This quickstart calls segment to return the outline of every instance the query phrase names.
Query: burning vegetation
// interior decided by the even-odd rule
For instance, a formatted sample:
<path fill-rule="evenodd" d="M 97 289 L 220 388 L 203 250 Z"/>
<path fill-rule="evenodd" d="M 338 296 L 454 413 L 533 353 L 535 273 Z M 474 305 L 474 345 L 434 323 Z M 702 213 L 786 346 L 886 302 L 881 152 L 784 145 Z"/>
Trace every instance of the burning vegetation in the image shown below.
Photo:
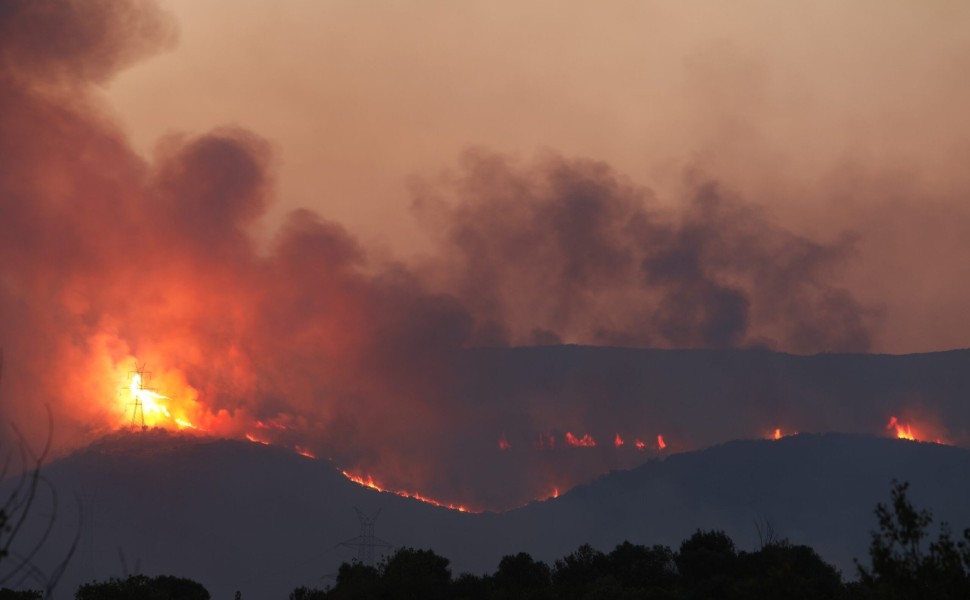
<path fill-rule="evenodd" d="M 279 445 L 377 476 L 390 489 L 420 489 L 438 498 L 476 495 L 466 503 L 500 509 L 588 480 L 612 468 L 632 466 L 651 453 L 684 449 L 758 433 L 765 404 L 801 394 L 742 364 L 712 372 L 703 360 L 684 370 L 652 370 L 659 357 L 638 363 L 613 357 L 625 347 L 676 349 L 771 348 L 796 353 L 868 351 L 875 312 L 843 285 L 839 272 L 856 251 L 854 234 L 814 239 L 774 221 L 740 192 L 694 168 L 668 199 L 604 162 L 549 152 L 525 162 L 479 148 L 463 154 L 452 176 L 413 185 L 414 215 L 430 234 L 429 256 L 409 261 L 373 251 L 340 224 L 306 208 L 281 215 L 279 229 L 263 233 L 278 192 L 272 143 L 239 126 L 166 136 L 148 157 L 137 151 L 103 102 L 102 86 L 125 68 L 176 43 L 176 24 L 154 1 L 42 2 L 10 0 L 0 12 L 0 283 L 0 337 L 9 361 L 2 415 L 39 438 L 45 426 L 37 408 L 49 403 L 59 419 L 56 451 L 65 452 L 119 427 L 161 427 Z M 538 346 L 556 359 L 526 372 L 492 367 L 481 349 L 516 350 Z M 566 365 L 579 344 L 599 345 L 610 356 L 586 370 Z M 814 415 L 804 429 L 870 430 L 867 416 L 843 422 Z M 952 439 L 949 432 L 906 421 L 889 431 L 915 439 Z M 834 416 L 843 399 L 827 389 L 803 396 L 829 399 Z M 866 405 L 883 415 L 886 399 L 874 395 Z M 135 356 L 153 366 L 153 377 L 137 371 Z M 705 387 L 707 375 L 730 378 Z"/>

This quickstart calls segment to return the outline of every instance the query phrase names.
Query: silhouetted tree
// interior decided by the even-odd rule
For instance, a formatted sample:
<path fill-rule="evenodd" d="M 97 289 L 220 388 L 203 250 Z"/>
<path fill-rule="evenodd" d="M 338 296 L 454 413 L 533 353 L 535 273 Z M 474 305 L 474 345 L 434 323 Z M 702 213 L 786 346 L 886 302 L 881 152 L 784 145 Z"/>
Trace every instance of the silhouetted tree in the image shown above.
<path fill-rule="evenodd" d="M 587 591 L 600 579 L 608 574 L 606 556 L 601 552 L 594 549 L 588 544 L 584 544 L 571 554 L 555 562 L 552 578 L 557 597 L 564 598 L 583 598 Z"/>
<path fill-rule="evenodd" d="M 152 578 L 142 575 L 134 575 L 124 579 L 112 578 L 105 582 L 94 582 L 81 585 L 75 594 L 75 600 L 210 600 L 210 594 L 202 585 L 189 579 L 170 576 L 159 576 Z"/>
<path fill-rule="evenodd" d="M 0 600 L 41 600 L 43 597 L 43 592 L 34 590 L 26 591 L 15 591 L 7 588 L 0 589 Z"/>
<path fill-rule="evenodd" d="M 698 530 L 689 538 L 683 542 L 675 558 L 675 562 L 682 579 L 682 583 L 688 591 L 687 598 L 734 598 L 732 585 L 737 578 L 738 570 L 738 557 L 733 540 L 724 531 L 709 531 L 705 532 Z"/>
<path fill-rule="evenodd" d="M 607 557 L 608 570 L 624 588 L 638 590 L 645 593 L 673 588 L 679 578 L 673 552 L 670 548 L 660 545 L 649 547 L 638 545 L 626 541 L 617 546 Z"/>
<path fill-rule="evenodd" d="M 451 589 L 451 597 L 455 600 L 491 600 L 504 597 L 495 590 L 494 579 L 491 575 L 478 576 L 471 574 L 465 573 L 460 575 L 452 582 Z"/>
<path fill-rule="evenodd" d="M 880 530 L 872 533 L 869 553 L 872 567 L 866 568 L 857 563 L 860 579 L 858 586 L 854 586 L 858 595 L 867 598 L 890 599 L 931 598 L 943 600 L 970 598 L 970 529 L 964 531 L 962 540 L 955 542 L 947 524 L 943 522 L 938 539 L 929 542 L 929 528 L 933 520 L 930 511 L 916 509 L 905 495 L 910 484 L 893 481 L 891 493 L 891 506 L 878 504 L 875 512 Z"/>
<path fill-rule="evenodd" d="M 739 554 L 739 579 L 734 587 L 737 596 L 746 600 L 754 600 L 784 598 L 788 600 L 822 600 L 839 598 L 842 593 L 843 585 L 839 571 L 824 561 L 812 548 L 802 545 L 793 545 L 785 541 L 777 541 L 765 545 L 756 552 Z"/>
<path fill-rule="evenodd" d="M 537 599 L 550 597 L 551 570 L 545 563 L 534 559 L 527 553 L 521 552 L 515 555 L 508 555 L 502 558 L 494 577 L 494 587 L 499 593 L 499 597 L 505 598 Z"/>
<path fill-rule="evenodd" d="M 304 585 L 293 590 L 289 595 L 289 600 L 325 600 L 328 596 L 328 592 L 316 589 L 317 588 L 309 588 Z"/>
<path fill-rule="evenodd" d="M 40 474 L 52 446 L 54 425 L 53 416 L 48 406 L 48 436 L 40 453 L 34 452 L 25 438 L 15 426 L 10 425 L 19 443 L 13 446 L 0 444 L 0 480 L 5 482 L 5 496 L 0 499 L 0 586 L 12 585 L 19 588 L 29 581 L 31 585 L 43 586 L 42 597 L 49 597 L 72 556 L 80 539 L 80 500 L 77 500 L 79 526 L 72 542 L 64 551 L 64 559 L 47 573 L 34 564 L 34 560 L 46 542 L 57 517 L 58 509 L 58 493 Z M 50 504 L 45 508 L 46 527 L 42 529 L 43 533 L 28 538 L 23 535 L 27 523 L 37 515 L 31 515 L 38 501 L 45 501 Z M 19 462 L 19 476 L 7 479 L 8 469 Z M 0 371 L 2 371 L 2 352 L 0 352 Z"/>
<path fill-rule="evenodd" d="M 430 550 L 418 550 L 411 548 L 402 548 L 385 561 L 381 569 L 381 576 L 385 597 L 398 599 L 433 600 L 448 598 L 448 594 L 451 577 L 448 559 L 440 556 Z"/>
<path fill-rule="evenodd" d="M 347 600 L 368 599 L 380 597 L 383 585 L 379 571 L 374 567 L 355 561 L 351 563 L 343 563 L 338 570 L 337 578 L 335 587 L 326 594 L 315 589 L 299 588 L 305 591 L 306 595 L 294 597 L 291 593 L 291 600 L 318 600 L 324 598 Z M 299 589 L 294 591 L 295 594 Z"/>

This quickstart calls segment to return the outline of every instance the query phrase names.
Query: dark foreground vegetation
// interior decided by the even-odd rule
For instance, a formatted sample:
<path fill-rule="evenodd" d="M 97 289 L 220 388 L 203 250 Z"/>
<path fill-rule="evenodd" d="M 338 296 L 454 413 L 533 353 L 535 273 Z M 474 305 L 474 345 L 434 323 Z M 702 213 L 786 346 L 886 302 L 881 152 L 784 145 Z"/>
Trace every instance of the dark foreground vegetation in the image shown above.
<path fill-rule="evenodd" d="M 871 535 L 870 566 L 858 565 L 858 581 L 844 583 L 838 570 L 823 561 L 811 547 L 774 539 L 769 527 L 761 527 L 762 547 L 753 552 L 739 551 L 725 533 L 718 531 L 697 531 L 675 550 L 665 546 L 644 546 L 624 542 L 607 554 L 585 545 L 549 566 L 525 553 L 503 557 L 495 573 L 479 576 L 464 574 L 453 580 L 448 569 L 449 561 L 428 550 L 402 549 L 375 568 L 357 563 L 341 565 L 335 587 L 325 590 L 299 588 L 290 594 L 290 600 L 334 600 L 378 598 L 466 599 L 470 600 L 517 599 L 541 600 L 548 599 L 644 599 L 661 600 L 704 599 L 745 600 L 776 599 L 943 600 L 970 599 L 970 528 L 956 540 L 945 523 L 934 541 L 930 537 L 931 513 L 914 508 L 906 496 L 908 484 L 893 484 L 891 504 L 876 506 L 879 529 Z"/>
<path fill-rule="evenodd" d="M 929 530 L 933 520 L 929 511 L 915 509 L 906 496 L 908 484 L 894 484 L 889 505 L 878 504 L 875 512 L 879 528 L 872 535 L 869 566 L 858 564 L 857 580 L 846 583 L 837 569 L 823 561 L 811 547 L 774 539 L 770 526 L 760 528 L 762 546 L 754 551 L 738 551 L 730 537 L 720 531 L 698 531 L 682 542 L 677 550 L 662 545 L 646 546 L 624 542 L 606 554 L 586 545 L 549 565 L 523 553 L 503 557 L 494 574 L 451 576 L 448 559 L 428 550 L 402 548 L 375 567 L 355 562 L 340 566 L 335 585 L 324 590 L 300 587 L 289 594 L 289 600 L 405 599 L 442 600 L 648 599 L 655 600 L 707 599 L 742 600 L 779 599 L 914 600 L 918 599 L 951 600 L 970 598 L 970 528 L 955 536 L 944 522 L 933 539 Z M 210 596 L 202 585 L 187 579 L 165 576 L 152 578 L 138 575 L 82 585 L 75 593 L 75 600 L 208 600 Z M 42 592 L 0 590 L 0 600 L 33 600 L 45 597 Z"/>

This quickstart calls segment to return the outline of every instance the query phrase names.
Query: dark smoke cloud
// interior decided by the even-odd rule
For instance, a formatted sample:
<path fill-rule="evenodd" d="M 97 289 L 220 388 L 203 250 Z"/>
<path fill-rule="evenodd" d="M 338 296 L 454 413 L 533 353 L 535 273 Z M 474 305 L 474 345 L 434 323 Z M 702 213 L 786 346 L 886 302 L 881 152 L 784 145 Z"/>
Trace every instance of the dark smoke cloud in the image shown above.
<path fill-rule="evenodd" d="M 118 2 L 111 0 L 5 0 L 0 7 L 0 51 L 4 76 L 20 78 L 22 83 L 41 85 L 69 85 L 73 83 L 104 82 L 120 69 L 175 42 L 175 30 L 173 20 L 162 12 L 153 0 L 129 0 Z"/>
<path fill-rule="evenodd" d="M 799 353 L 867 350 L 874 312 L 838 283 L 839 271 L 855 249 L 851 235 L 820 243 L 774 224 L 767 214 L 702 176 L 690 174 L 690 193 L 674 210 L 603 163 L 548 154 L 526 164 L 484 151 L 470 151 L 447 181 L 415 184 L 416 212 L 438 243 L 437 254 L 418 264 L 376 260 L 344 227 L 306 209 L 292 212 L 265 251 L 252 236 L 273 200 L 275 174 L 269 142 L 237 126 L 165 138 L 151 160 L 141 159 L 95 99 L 94 87 L 134 60 L 172 44 L 171 20 L 146 1 L 21 1 L 0 3 L 0 344 L 5 352 L 0 412 L 35 436 L 43 436 L 42 404 L 51 404 L 57 418 L 56 438 L 61 449 L 81 443 L 122 423 L 118 377 L 141 360 L 159 373 L 162 392 L 193 390 L 191 418 L 214 433 L 239 436 L 254 431 L 279 443 L 307 447 L 342 466 L 370 472 L 389 484 L 499 508 L 626 464 L 607 452 L 602 436 L 619 422 L 656 435 L 661 427 L 686 441 L 688 424 L 677 415 L 699 413 L 699 406 L 663 404 L 641 392 L 648 387 L 628 364 L 571 379 L 569 363 L 551 359 L 541 370 L 565 379 L 532 383 L 536 373 L 518 373 L 504 365 L 493 373 L 468 366 L 472 346 L 578 343 L 676 348 L 770 347 Z M 581 435 L 595 425 L 602 446 L 594 453 L 565 455 L 497 453 L 496 441 L 503 432 L 523 452 L 540 433 Z M 732 426 L 726 437 L 751 426 L 738 415 Z M 254 429 L 256 422 L 275 423 L 268 432 Z"/>
<path fill-rule="evenodd" d="M 467 153 L 458 174 L 451 177 L 444 195 L 432 184 L 417 185 L 416 209 L 442 245 L 430 268 L 445 288 L 454 291 L 478 317 L 478 343 L 528 344 L 549 341 L 667 347 L 733 347 L 759 345 L 802 353 L 826 351 L 866 351 L 870 345 L 868 326 L 874 314 L 835 282 L 834 273 L 851 254 L 854 245 L 850 236 L 828 244 L 818 243 L 772 224 L 758 208 L 747 204 L 699 176 L 678 212 L 661 209 L 650 190 L 636 187 L 603 163 L 547 155 L 526 166 L 480 150 Z"/>

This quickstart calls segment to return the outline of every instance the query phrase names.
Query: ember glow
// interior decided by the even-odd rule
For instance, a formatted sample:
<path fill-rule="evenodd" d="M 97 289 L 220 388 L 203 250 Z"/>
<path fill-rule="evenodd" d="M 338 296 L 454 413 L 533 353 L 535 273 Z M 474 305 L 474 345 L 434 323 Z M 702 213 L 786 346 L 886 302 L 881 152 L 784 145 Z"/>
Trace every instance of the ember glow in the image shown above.
<path fill-rule="evenodd" d="M 511 448 L 511 444 L 508 441 L 505 435 L 502 435 L 498 442 L 498 446 L 500 450 L 508 450 Z"/>
<path fill-rule="evenodd" d="M 589 434 L 585 434 L 581 437 L 577 437 L 570 432 L 566 432 L 565 437 L 566 442 L 569 446 L 576 447 L 596 447 L 596 442 Z"/>
<path fill-rule="evenodd" d="M 620 435 L 619 433 L 616 433 L 614 440 L 614 446 L 616 447 L 620 447 L 624 445 L 625 443 L 623 439 Z"/>
<path fill-rule="evenodd" d="M 388 489 L 377 483 L 372 476 L 368 475 L 353 474 L 347 471 L 341 470 L 341 473 L 348 479 L 358 484 L 380 492 L 392 493 L 402 497 L 409 498 L 439 507 L 462 512 L 475 513 L 480 511 L 470 509 L 463 505 L 450 503 L 439 501 L 416 492 Z"/>
<path fill-rule="evenodd" d="M 316 456 L 309 449 L 299 446 L 295 446 L 294 450 L 296 453 L 308 458 L 316 459 Z"/>

